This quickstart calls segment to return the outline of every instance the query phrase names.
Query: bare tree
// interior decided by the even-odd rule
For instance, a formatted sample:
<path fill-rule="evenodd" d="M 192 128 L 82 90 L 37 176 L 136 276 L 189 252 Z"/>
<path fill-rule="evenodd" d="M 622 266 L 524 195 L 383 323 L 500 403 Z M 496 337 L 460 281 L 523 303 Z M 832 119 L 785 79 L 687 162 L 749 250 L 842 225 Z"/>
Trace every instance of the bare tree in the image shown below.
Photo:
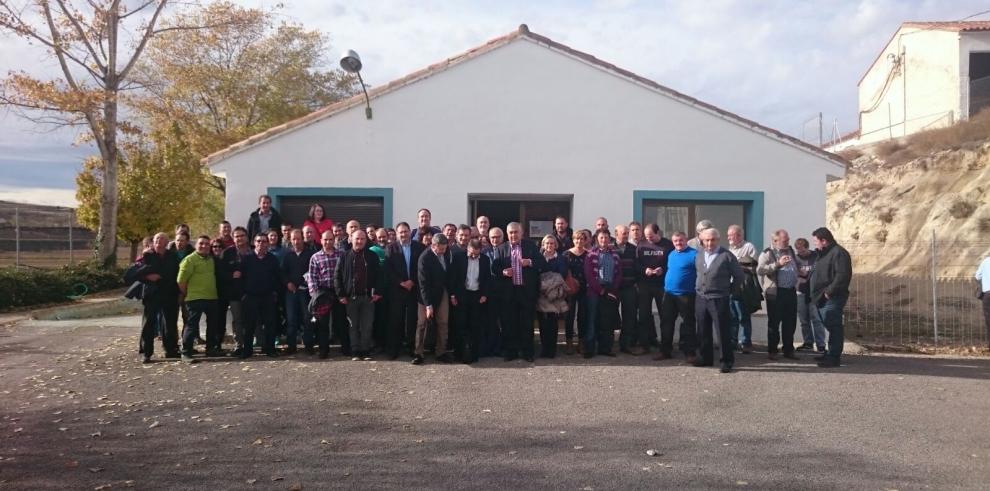
<path fill-rule="evenodd" d="M 88 127 L 88 137 L 98 147 L 102 162 L 100 211 L 96 256 L 104 267 L 114 266 L 116 259 L 118 203 L 118 134 L 135 129 L 118 119 L 121 92 L 135 88 L 129 77 L 151 38 L 164 31 L 201 28 L 205 26 L 171 25 L 167 27 L 157 27 L 169 0 L 86 0 L 77 5 L 71 0 L 33 0 L 17 5 L 7 0 L 0 0 L 0 30 L 22 37 L 32 44 L 42 46 L 58 63 L 61 75 L 47 81 L 23 72 L 10 72 L 0 85 L 0 103 L 15 110 L 20 115 L 36 123 Z"/>

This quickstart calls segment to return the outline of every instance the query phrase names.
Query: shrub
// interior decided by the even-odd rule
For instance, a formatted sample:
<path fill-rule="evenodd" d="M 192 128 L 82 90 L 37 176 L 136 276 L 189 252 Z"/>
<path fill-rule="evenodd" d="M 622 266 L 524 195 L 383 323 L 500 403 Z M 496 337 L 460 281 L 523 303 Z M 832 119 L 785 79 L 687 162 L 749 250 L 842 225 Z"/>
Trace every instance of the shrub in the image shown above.
<path fill-rule="evenodd" d="M 886 242 L 888 235 L 888 231 L 884 229 L 880 229 L 875 232 L 874 237 L 876 240 L 882 243 Z"/>
<path fill-rule="evenodd" d="M 848 148 L 844 149 L 837 152 L 837 155 L 847 160 L 851 161 L 855 160 L 864 155 L 863 151 L 857 148 L 853 147 Z"/>
<path fill-rule="evenodd" d="M 103 291 L 123 286 L 122 271 L 118 269 L 102 270 L 90 262 L 51 270 L 16 270 L 10 267 L 0 269 L 0 310 L 65 301 L 72 295 L 80 293 L 78 285 L 84 285 L 88 293 Z"/>
<path fill-rule="evenodd" d="M 956 219 L 964 219 L 970 217 L 976 209 L 975 205 L 969 202 L 961 200 L 958 200 L 952 204 L 948 210 L 951 216 Z"/>
<path fill-rule="evenodd" d="M 888 224 L 892 223 L 895 217 L 897 209 L 893 208 L 887 208 L 879 213 L 878 218 L 884 223 Z"/>

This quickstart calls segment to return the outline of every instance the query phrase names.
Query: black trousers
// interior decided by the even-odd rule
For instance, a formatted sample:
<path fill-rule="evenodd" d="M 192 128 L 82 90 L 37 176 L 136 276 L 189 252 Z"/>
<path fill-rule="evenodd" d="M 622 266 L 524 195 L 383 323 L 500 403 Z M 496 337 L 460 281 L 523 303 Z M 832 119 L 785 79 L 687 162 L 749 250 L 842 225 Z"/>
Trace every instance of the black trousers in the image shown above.
<path fill-rule="evenodd" d="M 228 300 L 224 299 L 217 299 L 217 322 L 214 324 L 212 332 L 208 321 L 207 326 L 207 349 L 220 350 L 226 333 L 227 317 L 229 306 Z"/>
<path fill-rule="evenodd" d="M 794 352 L 794 337 L 797 320 L 797 294 L 795 288 L 777 288 L 776 296 L 767 298 L 768 322 L 768 353 L 774 353 L 778 352 L 778 345 L 783 342 L 783 353 L 788 354 Z"/>
<path fill-rule="evenodd" d="M 206 317 L 207 333 L 208 337 L 216 331 L 216 326 L 219 322 L 219 313 L 217 309 L 217 300 L 195 300 L 185 302 L 187 321 L 183 329 L 182 336 L 182 348 L 184 352 L 192 354 L 195 342 L 199 335 L 199 331 L 200 319 L 204 316 Z M 216 349 L 212 346 L 208 344 L 207 349 L 209 350 Z"/>
<path fill-rule="evenodd" d="M 331 337 L 330 330 L 330 326 L 332 315 L 328 314 L 317 318 L 315 323 L 316 339 L 320 355 L 321 354 L 327 355 L 330 350 L 330 341 Z"/>
<path fill-rule="evenodd" d="M 534 352 L 534 328 L 533 324 L 535 311 L 535 299 L 528 298 L 526 288 L 522 286 L 513 286 L 504 300 L 501 312 L 503 352 L 504 356 L 511 357 L 521 356 L 525 358 L 533 357 Z"/>
<path fill-rule="evenodd" d="M 734 363 L 734 351 L 735 347 L 732 343 L 732 334 L 730 328 L 731 318 L 730 299 L 728 295 L 724 297 L 708 298 L 701 296 L 696 297 L 697 337 L 700 341 L 699 355 L 702 362 L 706 364 L 713 364 L 713 331 L 717 331 L 720 337 L 721 359 L 722 363 L 732 367 Z"/>
<path fill-rule="evenodd" d="M 697 330 L 695 296 L 694 294 L 682 295 L 665 294 L 662 301 L 661 316 L 661 329 L 660 352 L 670 355 L 672 351 L 674 329 L 678 317 L 682 318 L 679 340 L 679 348 L 682 353 L 693 356 L 697 348 L 697 339 L 696 334 Z"/>
<path fill-rule="evenodd" d="M 331 308 L 332 324 L 332 335 L 337 339 L 341 346 L 342 355 L 351 356 L 350 327 L 350 323 L 347 315 L 346 306 L 338 301 L 334 300 Z"/>
<path fill-rule="evenodd" d="M 469 362 L 477 361 L 480 357 L 482 335 L 485 329 L 485 324 L 488 320 L 487 311 L 487 298 L 485 304 L 480 303 L 480 292 L 465 291 L 462 297 L 458 297 L 458 306 L 453 312 L 455 316 L 454 329 L 460 335 L 453 347 L 454 354 L 462 360 Z"/>
<path fill-rule="evenodd" d="M 648 342 L 643 344 L 638 338 L 639 331 L 638 316 L 638 293 L 635 285 L 631 285 L 620 288 L 618 292 L 618 297 L 620 305 L 621 319 L 621 326 L 619 340 L 620 349 L 624 351 L 634 346 L 639 345 L 648 346 Z"/>
<path fill-rule="evenodd" d="M 373 343 L 376 350 L 384 351 L 386 347 L 387 343 L 389 320 L 389 303 L 392 297 L 387 293 L 374 304 L 374 317 L 372 333 Z"/>
<path fill-rule="evenodd" d="M 555 358 L 557 351 L 557 344 L 559 332 L 559 321 L 566 319 L 566 314 L 551 313 L 537 312 L 540 335 L 540 357 Z"/>
<path fill-rule="evenodd" d="M 647 348 L 656 342 L 658 336 L 653 314 L 653 306 L 655 305 L 658 313 L 662 313 L 662 307 L 664 295 L 664 291 L 662 286 L 651 282 L 641 282 L 637 285 L 638 291 L 638 317 L 639 327 L 637 336 L 641 347 Z"/>
<path fill-rule="evenodd" d="M 275 340 L 279 329 L 277 311 L 277 294 L 273 292 L 269 294 L 256 295 L 246 294 L 241 301 L 242 315 L 245 327 L 244 332 L 244 348 L 249 354 L 253 349 L 256 333 L 260 333 L 259 343 L 264 353 L 271 353 L 275 351 Z"/>
<path fill-rule="evenodd" d="M 480 357 L 498 356 L 502 348 L 501 344 L 502 336 L 502 324 L 500 319 L 502 310 L 501 304 L 503 299 L 493 295 L 487 298 L 486 307 L 486 319 L 483 325 L 483 330 L 481 338 Z"/>
<path fill-rule="evenodd" d="M 167 354 L 179 353 L 177 324 L 179 311 L 178 297 L 168 295 L 156 295 L 151 298 L 144 298 L 144 312 L 142 326 L 141 339 L 138 352 L 149 357 L 154 354 L 154 340 L 160 317 L 165 324 L 161 326 L 163 348 Z"/>
<path fill-rule="evenodd" d="M 398 356 L 404 344 L 407 352 L 411 353 L 414 349 L 417 318 L 417 311 L 416 288 L 411 291 L 399 288 L 390 290 L 388 330 L 386 340 L 386 351 L 391 356 Z"/>

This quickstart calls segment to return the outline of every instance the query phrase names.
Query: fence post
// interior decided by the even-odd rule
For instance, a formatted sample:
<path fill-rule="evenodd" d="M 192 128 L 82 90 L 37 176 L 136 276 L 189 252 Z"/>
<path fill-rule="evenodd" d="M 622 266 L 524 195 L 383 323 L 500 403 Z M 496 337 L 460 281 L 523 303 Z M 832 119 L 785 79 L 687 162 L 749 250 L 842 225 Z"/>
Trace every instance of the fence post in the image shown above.
<path fill-rule="evenodd" d="M 937 354 L 938 346 L 938 308 L 937 285 L 937 253 L 934 228 L 932 231 L 931 245 L 932 267 L 931 272 L 932 284 L 933 314 L 934 344 L 935 351 Z"/>
<path fill-rule="evenodd" d="M 20 266 L 20 239 L 19 216 L 19 207 L 15 207 L 15 216 L 14 220 L 15 226 L 15 270 L 18 270 Z"/>
<path fill-rule="evenodd" d="M 69 227 L 69 261 L 70 265 L 74 264 L 73 249 L 73 232 L 74 214 L 74 210 L 70 208 L 69 213 L 69 219 L 68 223 Z"/>

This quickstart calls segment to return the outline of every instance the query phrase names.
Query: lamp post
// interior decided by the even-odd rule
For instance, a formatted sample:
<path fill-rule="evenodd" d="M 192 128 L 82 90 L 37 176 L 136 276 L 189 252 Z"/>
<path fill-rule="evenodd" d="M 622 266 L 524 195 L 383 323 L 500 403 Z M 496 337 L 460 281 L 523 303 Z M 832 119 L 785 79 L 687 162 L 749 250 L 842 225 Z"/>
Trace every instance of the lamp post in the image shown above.
<path fill-rule="evenodd" d="M 358 78 L 365 96 L 366 104 L 365 114 L 368 120 L 372 119 L 372 110 L 370 106 L 370 100 L 365 85 L 361 76 L 360 71 L 363 66 L 359 54 L 353 50 L 347 50 L 340 59 L 340 65 L 342 69 L 348 73 L 356 74 Z"/>

